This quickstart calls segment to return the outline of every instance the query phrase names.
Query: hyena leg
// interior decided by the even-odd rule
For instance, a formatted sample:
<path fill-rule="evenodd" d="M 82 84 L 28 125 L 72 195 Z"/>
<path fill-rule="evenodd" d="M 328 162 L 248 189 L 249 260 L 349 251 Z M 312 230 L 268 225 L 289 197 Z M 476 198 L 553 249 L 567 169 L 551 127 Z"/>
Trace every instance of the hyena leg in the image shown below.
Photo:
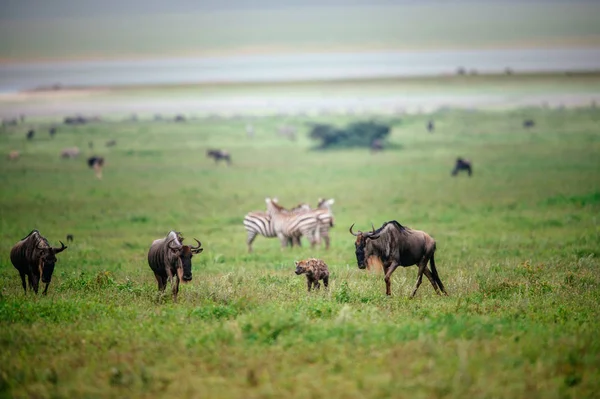
<path fill-rule="evenodd" d="M 318 290 L 320 289 L 320 284 L 318 280 L 315 280 L 314 285 L 315 289 Z"/>
<path fill-rule="evenodd" d="M 312 287 L 312 285 L 313 283 L 311 279 L 307 278 L 307 282 L 308 292 L 310 292 Z"/>
<path fill-rule="evenodd" d="M 330 277 L 326 276 L 322 278 L 325 289 L 326 288 L 328 288 L 328 284 L 329 278 Z"/>

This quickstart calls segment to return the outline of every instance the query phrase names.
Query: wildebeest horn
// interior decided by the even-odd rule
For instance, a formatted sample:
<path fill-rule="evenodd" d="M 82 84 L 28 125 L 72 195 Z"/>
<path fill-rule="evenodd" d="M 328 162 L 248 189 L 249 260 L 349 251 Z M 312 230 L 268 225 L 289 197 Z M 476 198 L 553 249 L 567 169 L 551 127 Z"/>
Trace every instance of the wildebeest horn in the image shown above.
<path fill-rule="evenodd" d="M 53 252 L 56 254 L 61 252 L 68 248 L 66 247 L 62 241 L 59 241 L 61 245 L 61 248 L 53 248 Z"/>
<path fill-rule="evenodd" d="M 173 247 L 172 248 L 171 243 L 176 240 L 175 239 L 171 239 L 168 243 L 167 245 L 169 249 L 174 250 L 178 250 L 181 249 L 177 247 Z"/>
<path fill-rule="evenodd" d="M 190 248 L 194 253 L 198 253 L 202 250 L 201 246 L 202 246 L 201 242 L 195 238 L 193 239 L 199 244 L 197 245 L 199 246 L 195 247 L 190 246 Z"/>
<path fill-rule="evenodd" d="M 363 233 L 359 230 L 359 234 L 354 233 L 352 230 L 352 229 L 354 225 L 354 222 L 350 227 L 349 232 L 350 230 L 350 232 L 353 236 L 357 236 L 361 234 Z"/>
<path fill-rule="evenodd" d="M 375 239 L 379 238 L 380 234 L 376 234 L 376 232 L 373 223 L 372 226 L 372 230 L 366 238 Z"/>

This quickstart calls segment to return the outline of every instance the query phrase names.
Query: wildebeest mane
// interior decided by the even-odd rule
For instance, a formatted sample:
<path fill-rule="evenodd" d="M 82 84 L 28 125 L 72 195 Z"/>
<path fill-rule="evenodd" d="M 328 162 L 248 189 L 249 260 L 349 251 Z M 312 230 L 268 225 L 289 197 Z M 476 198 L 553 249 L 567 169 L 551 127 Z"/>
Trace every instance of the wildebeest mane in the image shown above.
<path fill-rule="evenodd" d="M 391 224 L 397 228 L 399 232 L 404 232 L 408 230 L 408 228 L 402 225 L 398 222 L 396 220 L 392 220 L 392 221 L 385 222 L 379 229 L 375 230 L 375 234 L 378 234 L 383 231 L 388 224 Z"/>
<path fill-rule="evenodd" d="M 22 241 L 23 241 L 30 237 L 32 234 L 37 233 L 40 240 L 41 241 L 47 245 L 49 248 L 50 246 L 50 245 L 47 239 L 41 235 L 37 229 L 33 229 L 28 235 L 21 240 Z"/>

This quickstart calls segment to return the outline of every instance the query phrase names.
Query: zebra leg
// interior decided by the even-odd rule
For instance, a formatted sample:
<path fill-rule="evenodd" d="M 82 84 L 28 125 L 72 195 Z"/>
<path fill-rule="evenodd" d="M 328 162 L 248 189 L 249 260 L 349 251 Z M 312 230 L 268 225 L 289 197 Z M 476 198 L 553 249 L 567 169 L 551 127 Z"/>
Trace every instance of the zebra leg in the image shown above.
<path fill-rule="evenodd" d="M 252 253 L 252 244 L 255 239 L 257 235 L 257 233 L 248 231 L 247 240 L 248 252 L 251 253 Z"/>

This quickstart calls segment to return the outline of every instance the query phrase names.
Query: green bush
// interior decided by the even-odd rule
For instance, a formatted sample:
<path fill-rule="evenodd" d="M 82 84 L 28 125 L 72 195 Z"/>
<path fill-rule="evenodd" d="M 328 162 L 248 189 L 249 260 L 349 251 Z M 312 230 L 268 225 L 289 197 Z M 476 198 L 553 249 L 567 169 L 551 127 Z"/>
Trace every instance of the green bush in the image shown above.
<path fill-rule="evenodd" d="M 308 136 L 312 139 L 320 142 L 317 148 L 321 149 L 359 147 L 366 147 L 370 148 L 377 139 L 381 144 L 389 134 L 391 130 L 390 126 L 377 122 L 370 121 L 366 122 L 358 122 L 352 123 L 343 128 L 341 128 L 326 124 L 314 124 Z"/>

